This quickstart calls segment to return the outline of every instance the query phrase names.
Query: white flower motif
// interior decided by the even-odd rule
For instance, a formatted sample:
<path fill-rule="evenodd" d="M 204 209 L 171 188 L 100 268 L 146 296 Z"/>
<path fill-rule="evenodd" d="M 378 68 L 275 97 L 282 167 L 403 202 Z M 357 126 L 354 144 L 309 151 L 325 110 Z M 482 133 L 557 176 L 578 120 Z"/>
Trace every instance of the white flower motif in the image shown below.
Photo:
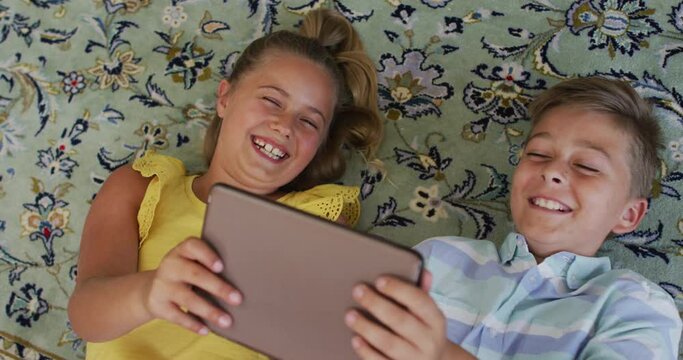
<path fill-rule="evenodd" d="M 183 23 L 187 20 L 188 16 L 184 11 L 183 7 L 179 5 L 175 6 L 167 6 L 164 10 L 164 14 L 162 18 L 163 22 L 168 25 L 174 28 L 178 28 Z"/>
<path fill-rule="evenodd" d="M 429 188 L 418 186 L 415 190 L 415 196 L 410 203 L 411 210 L 422 213 L 422 216 L 427 220 L 431 222 L 436 222 L 441 218 L 448 219 L 448 214 L 445 207 L 445 203 L 440 199 L 439 194 L 438 185 L 434 185 Z"/>
<path fill-rule="evenodd" d="M 670 141 L 668 145 L 669 150 L 671 153 L 671 158 L 676 162 L 683 162 L 683 137 L 682 137 L 677 140 L 671 141 Z"/>

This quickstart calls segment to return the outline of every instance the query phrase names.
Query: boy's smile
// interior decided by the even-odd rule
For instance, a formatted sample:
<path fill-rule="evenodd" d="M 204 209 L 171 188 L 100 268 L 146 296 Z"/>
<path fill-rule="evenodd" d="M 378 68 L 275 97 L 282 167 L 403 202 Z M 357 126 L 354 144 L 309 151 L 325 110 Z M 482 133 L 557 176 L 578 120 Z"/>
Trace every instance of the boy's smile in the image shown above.
<path fill-rule="evenodd" d="M 610 232 L 621 233 L 632 231 L 637 226 L 647 207 L 646 199 L 636 199 L 631 196 L 630 138 L 618 128 L 612 115 L 575 107 L 560 106 L 547 111 L 532 131 L 519 164 L 514 174 L 511 195 L 511 208 L 516 230 L 525 236 L 532 251 L 539 257 L 546 257 L 560 251 L 569 251 L 586 256 L 593 256 Z"/>
<path fill-rule="evenodd" d="M 539 197 L 533 197 L 529 200 L 530 204 L 536 207 L 549 210 L 553 212 L 566 213 L 573 211 L 570 207 L 558 201 L 551 198 L 547 198 L 538 196 Z"/>

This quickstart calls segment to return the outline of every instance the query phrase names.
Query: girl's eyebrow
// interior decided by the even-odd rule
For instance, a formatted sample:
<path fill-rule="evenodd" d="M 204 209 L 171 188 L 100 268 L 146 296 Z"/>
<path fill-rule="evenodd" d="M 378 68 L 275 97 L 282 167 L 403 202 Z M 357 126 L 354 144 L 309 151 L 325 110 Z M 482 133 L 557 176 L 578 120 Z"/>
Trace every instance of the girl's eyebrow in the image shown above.
<path fill-rule="evenodd" d="M 269 89 L 274 90 L 278 92 L 283 96 L 290 98 L 290 96 L 288 92 L 283 89 L 276 86 L 270 85 L 264 85 L 259 87 L 259 89 Z M 327 120 L 323 113 L 318 109 L 316 107 L 309 105 L 304 106 L 309 110 L 317 114 L 321 117 L 324 122 L 327 122 Z"/>

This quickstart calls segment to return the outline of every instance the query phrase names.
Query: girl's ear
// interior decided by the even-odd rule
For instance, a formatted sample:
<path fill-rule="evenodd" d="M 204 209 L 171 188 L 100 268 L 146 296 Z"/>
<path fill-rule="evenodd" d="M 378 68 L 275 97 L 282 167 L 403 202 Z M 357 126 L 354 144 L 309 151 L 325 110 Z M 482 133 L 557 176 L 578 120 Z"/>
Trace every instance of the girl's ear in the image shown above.
<path fill-rule="evenodd" d="M 647 200 L 644 198 L 637 198 L 629 201 L 621 215 L 616 225 L 612 230 L 613 233 L 618 234 L 623 234 L 635 230 L 643 218 L 647 210 L 648 204 Z"/>
<path fill-rule="evenodd" d="M 228 102 L 228 98 L 231 86 L 230 82 L 226 79 L 222 79 L 219 85 L 216 92 L 216 112 L 219 118 L 223 119 L 223 114 L 227 106 Z"/>

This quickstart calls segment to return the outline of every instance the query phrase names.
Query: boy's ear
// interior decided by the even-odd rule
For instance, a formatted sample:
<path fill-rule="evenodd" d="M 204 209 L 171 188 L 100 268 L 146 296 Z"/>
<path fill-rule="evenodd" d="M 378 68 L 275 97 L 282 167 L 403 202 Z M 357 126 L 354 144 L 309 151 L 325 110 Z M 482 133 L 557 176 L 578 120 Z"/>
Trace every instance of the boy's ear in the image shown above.
<path fill-rule="evenodd" d="M 647 210 L 648 204 L 647 199 L 643 198 L 636 198 L 629 202 L 622 213 L 616 225 L 612 230 L 613 233 L 618 234 L 623 234 L 635 230 L 643 218 Z"/>
<path fill-rule="evenodd" d="M 219 84 L 216 93 L 216 112 L 219 117 L 223 118 L 222 114 L 227 106 L 228 102 L 228 96 L 230 91 L 231 85 L 227 79 L 223 79 Z"/>

